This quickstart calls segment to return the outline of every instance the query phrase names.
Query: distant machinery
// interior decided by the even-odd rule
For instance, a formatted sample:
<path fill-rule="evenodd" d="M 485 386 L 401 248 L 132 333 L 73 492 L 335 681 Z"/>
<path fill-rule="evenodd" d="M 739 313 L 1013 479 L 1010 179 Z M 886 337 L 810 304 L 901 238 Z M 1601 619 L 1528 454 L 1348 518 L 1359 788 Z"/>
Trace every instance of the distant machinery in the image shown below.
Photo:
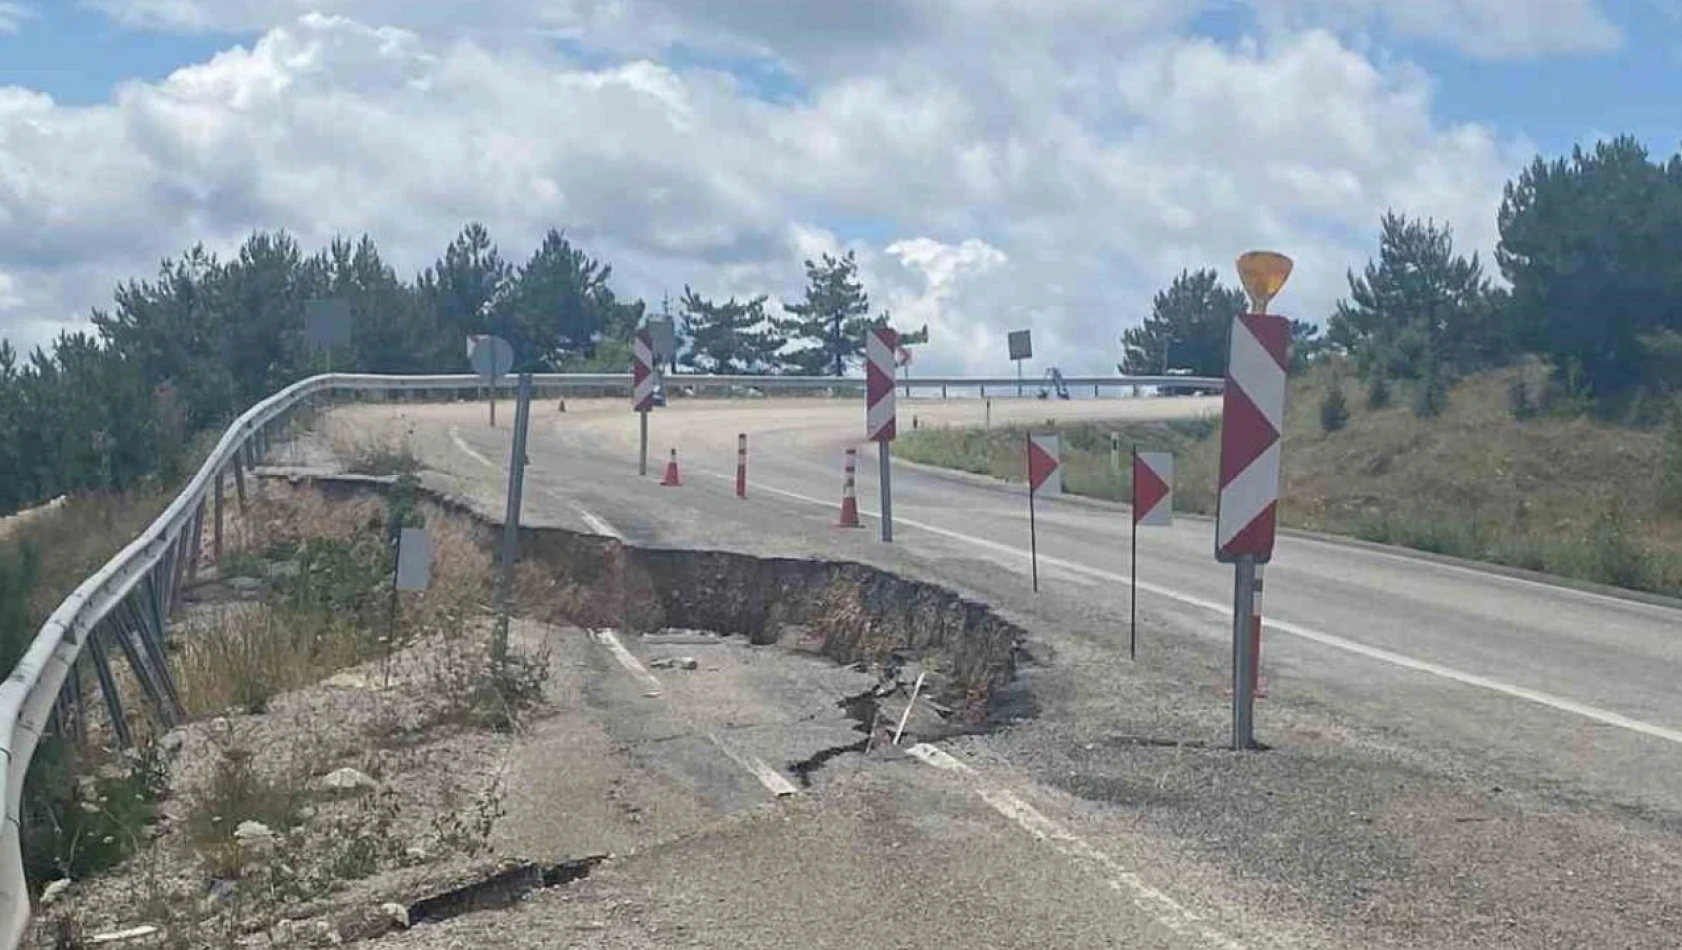
<path fill-rule="evenodd" d="M 1047 399 L 1054 391 L 1059 399 L 1067 400 L 1071 398 L 1069 391 L 1062 374 L 1058 368 L 1053 367 L 1046 370 L 1044 378 L 1045 382 L 1038 391 L 1038 398 Z"/>

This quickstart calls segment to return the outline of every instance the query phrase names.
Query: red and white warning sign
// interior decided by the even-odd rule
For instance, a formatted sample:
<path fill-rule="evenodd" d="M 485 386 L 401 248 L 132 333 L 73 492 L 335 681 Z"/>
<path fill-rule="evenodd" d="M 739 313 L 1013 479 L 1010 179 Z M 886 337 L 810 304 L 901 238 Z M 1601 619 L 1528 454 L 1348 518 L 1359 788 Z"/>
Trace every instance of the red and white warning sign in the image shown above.
<path fill-rule="evenodd" d="M 1134 457 L 1132 477 L 1133 491 L 1133 517 L 1135 525 L 1150 526 L 1167 526 L 1172 524 L 1172 491 L 1174 467 L 1174 455 L 1164 452 L 1137 452 Z"/>
<path fill-rule="evenodd" d="M 1063 474 L 1060 439 L 1057 434 L 1030 434 L 1028 446 L 1028 476 L 1030 492 L 1034 494 L 1060 494 L 1063 490 Z"/>
<path fill-rule="evenodd" d="M 899 348 L 897 331 L 884 327 L 870 328 L 867 334 L 865 350 L 866 359 L 867 439 L 876 442 L 890 442 L 896 439 L 896 409 L 895 402 L 896 352 Z"/>
<path fill-rule="evenodd" d="M 1285 404 L 1290 328 L 1289 319 L 1280 316 L 1246 313 L 1234 318 L 1224 396 L 1216 536 L 1216 558 L 1226 564 L 1248 556 L 1266 564 L 1274 548 L 1280 467 L 1280 440 Z"/>
<path fill-rule="evenodd" d="M 633 387 L 633 410 L 639 412 L 648 412 L 655 407 L 655 377 L 654 370 L 655 360 L 653 343 L 650 331 L 646 329 L 640 329 L 634 334 L 632 367 Z"/>

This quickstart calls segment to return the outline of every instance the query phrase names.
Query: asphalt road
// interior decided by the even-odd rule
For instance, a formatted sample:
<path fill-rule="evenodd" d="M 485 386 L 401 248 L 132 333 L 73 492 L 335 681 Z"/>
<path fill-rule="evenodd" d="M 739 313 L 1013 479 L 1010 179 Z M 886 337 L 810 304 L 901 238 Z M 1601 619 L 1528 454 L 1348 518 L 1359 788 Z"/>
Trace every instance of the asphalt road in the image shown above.
<path fill-rule="evenodd" d="M 876 541 L 875 455 L 861 449 L 858 491 L 868 530 L 835 529 L 842 451 L 862 430 L 863 406 L 815 400 L 684 402 L 655 413 L 649 478 L 635 475 L 636 417 L 617 401 L 535 406 L 527 518 L 656 545 L 723 547 L 764 554 L 853 558 L 935 580 L 993 603 L 1035 634 L 1029 681 L 1040 711 L 1031 720 L 951 746 L 983 784 L 996 781 L 1083 828 L 1064 848 L 1122 862 L 1141 887 L 1201 907 L 1242 945 L 1677 946 L 1682 939 L 1682 838 L 1682 644 L 1675 635 L 1682 614 L 1666 608 L 1333 542 L 1284 537 L 1266 574 L 1263 700 L 1256 721 L 1270 752 L 1237 757 L 1218 748 L 1225 742 L 1231 571 L 1212 562 L 1212 524 L 1190 517 L 1140 535 L 1141 656 L 1126 662 L 1127 520 L 1124 509 L 1073 499 L 1042 499 L 1039 509 L 1041 593 L 1029 591 L 1027 507 L 1020 488 L 896 463 L 894 473 L 895 543 Z M 507 430 L 487 428 L 482 405 L 353 408 L 339 417 L 355 431 L 399 427 L 417 451 L 463 492 L 499 512 Z M 994 420 L 1211 410 L 1200 400 L 1084 401 L 1069 403 L 995 401 Z M 901 402 L 901 420 L 979 424 L 980 403 Z M 1058 840 L 1003 799 L 994 796 L 1002 831 Z M 731 497 L 737 432 L 750 434 L 749 499 Z M 667 449 L 678 449 L 686 485 L 656 486 Z"/>

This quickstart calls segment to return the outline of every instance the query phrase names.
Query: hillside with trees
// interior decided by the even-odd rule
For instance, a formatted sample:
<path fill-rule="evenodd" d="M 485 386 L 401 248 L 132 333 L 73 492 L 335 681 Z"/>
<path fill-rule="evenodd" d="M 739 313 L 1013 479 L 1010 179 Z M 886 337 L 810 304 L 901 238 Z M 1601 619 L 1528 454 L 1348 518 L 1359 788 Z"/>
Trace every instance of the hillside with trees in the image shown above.
<path fill-rule="evenodd" d="M 615 293 L 612 268 L 552 229 L 525 260 L 506 257 L 483 224 L 469 223 L 429 267 L 407 280 L 383 259 L 372 238 L 338 239 L 311 253 L 285 232 L 256 232 L 227 260 L 199 246 L 163 262 L 154 278 L 131 280 L 115 289 L 112 306 L 92 313 L 93 330 L 61 334 L 53 344 L 24 355 L 0 340 L 0 515 L 62 494 L 101 489 L 127 489 L 158 476 L 169 482 L 183 474 L 194 434 L 216 427 L 252 403 L 296 380 L 326 370 L 390 373 L 466 372 L 463 341 L 468 335 L 493 333 L 511 341 L 521 371 L 624 371 L 630 363 L 630 336 L 646 317 L 646 304 Z M 885 323 L 887 314 L 874 316 L 853 255 L 807 261 L 804 297 L 774 314 L 765 295 L 716 303 L 685 287 L 679 318 L 683 365 L 697 372 L 839 374 L 857 367 L 864 327 Z M 303 337 L 306 303 L 328 296 L 348 301 L 352 322 L 351 343 L 330 353 L 313 352 Z"/>

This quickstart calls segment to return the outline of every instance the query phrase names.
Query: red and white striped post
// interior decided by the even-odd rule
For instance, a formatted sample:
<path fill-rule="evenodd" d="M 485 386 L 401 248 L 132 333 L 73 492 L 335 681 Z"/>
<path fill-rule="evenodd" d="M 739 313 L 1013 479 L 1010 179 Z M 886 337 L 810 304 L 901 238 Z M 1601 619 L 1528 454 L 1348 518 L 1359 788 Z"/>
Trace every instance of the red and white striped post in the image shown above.
<path fill-rule="evenodd" d="M 887 327 L 872 327 L 867 332 L 865 351 L 866 359 L 867 439 L 877 443 L 880 468 L 881 541 L 892 542 L 892 533 L 890 444 L 896 437 L 895 381 L 896 373 L 895 356 L 899 347 L 897 331 Z"/>
<path fill-rule="evenodd" d="M 648 415 L 655 402 L 654 354 L 652 337 L 648 329 L 640 329 L 633 336 L 633 357 L 631 370 L 633 379 L 633 408 L 639 415 L 640 442 L 639 447 L 639 476 L 646 477 L 648 452 Z"/>
<path fill-rule="evenodd" d="M 1233 749 L 1254 749 L 1253 708 L 1259 648 L 1258 568 L 1269 561 L 1274 546 L 1279 488 L 1280 440 L 1283 424 L 1290 331 L 1289 319 L 1265 313 L 1269 302 L 1283 286 L 1293 266 L 1289 258 L 1272 252 L 1248 252 L 1238 259 L 1238 271 L 1255 312 L 1238 315 L 1233 322 L 1223 400 L 1222 438 L 1216 532 L 1216 560 L 1235 565 L 1233 704 Z"/>
<path fill-rule="evenodd" d="M 738 438 L 738 451 L 736 475 L 736 497 L 746 499 L 747 479 L 747 437 L 746 433 L 739 433 Z"/>
<path fill-rule="evenodd" d="M 840 516 L 836 527 L 862 527 L 859 517 L 857 506 L 855 488 L 857 449 L 849 446 L 844 453 L 844 475 Z"/>

